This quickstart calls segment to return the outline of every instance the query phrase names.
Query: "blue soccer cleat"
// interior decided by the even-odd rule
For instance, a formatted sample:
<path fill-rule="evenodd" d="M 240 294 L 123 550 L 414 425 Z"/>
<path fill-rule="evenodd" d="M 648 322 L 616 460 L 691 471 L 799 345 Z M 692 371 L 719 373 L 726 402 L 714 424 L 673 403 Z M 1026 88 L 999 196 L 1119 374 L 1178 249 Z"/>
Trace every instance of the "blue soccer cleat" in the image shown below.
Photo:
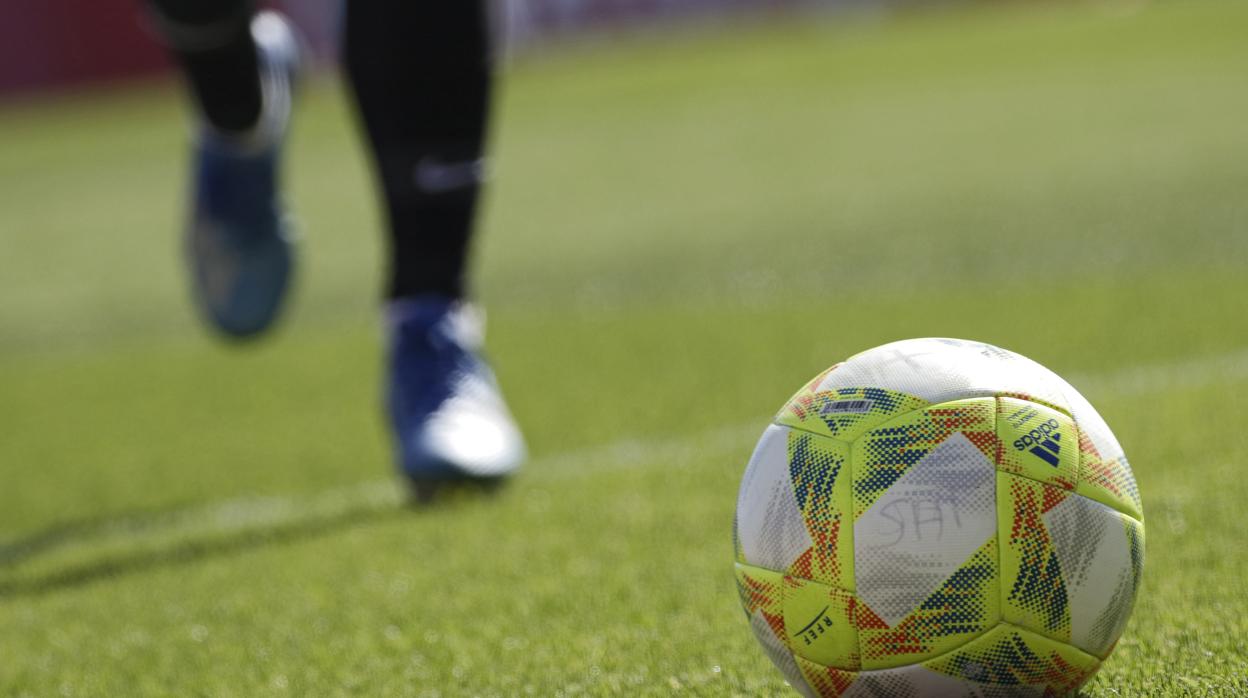
<path fill-rule="evenodd" d="M 387 309 L 389 336 L 389 377 L 387 400 L 398 465 L 412 485 L 417 498 L 426 499 L 445 485 L 468 484 L 496 485 L 518 469 L 526 455 L 523 439 L 504 401 L 491 369 L 479 353 L 484 327 L 479 313 L 470 304 L 436 296 L 391 301 Z"/>
<path fill-rule="evenodd" d="M 194 152 L 194 198 L 192 216 L 186 237 L 194 300 L 206 319 L 225 335 L 238 338 L 254 336 L 271 326 L 281 311 L 292 276 L 294 226 L 281 201 L 279 189 L 279 161 L 288 130 L 294 81 L 299 69 L 299 43 L 285 18 L 274 12 L 261 12 L 252 20 L 251 29 L 258 48 L 264 111 L 253 131 L 243 135 L 223 134 L 207 125 L 201 126 Z"/>

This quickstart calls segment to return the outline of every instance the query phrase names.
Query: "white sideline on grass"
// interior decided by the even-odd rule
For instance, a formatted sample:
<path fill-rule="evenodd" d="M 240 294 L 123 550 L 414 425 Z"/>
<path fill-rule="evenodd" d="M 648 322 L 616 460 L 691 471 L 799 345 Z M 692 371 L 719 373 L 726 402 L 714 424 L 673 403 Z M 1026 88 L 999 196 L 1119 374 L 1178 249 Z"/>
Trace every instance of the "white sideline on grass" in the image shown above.
<path fill-rule="evenodd" d="M 80 569 L 118 557 L 165 551 L 190 543 L 216 540 L 247 532 L 263 533 L 344 516 L 397 509 L 404 501 L 404 490 L 390 477 L 305 495 L 243 496 L 156 514 L 117 517 L 40 551 L 23 555 L 21 539 L 0 543 L 0 582 L 38 579 L 66 569 Z M 743 469 L 750 449 L 768 423 L 766 416 L 754 421 L 712 428 L 690 435 L 661 438 L 628 437 L 600 446 L 540 456 L 532 460 L 522 481 L 540 481 L 584 476 L 607 469 L 636 467 L 654 463 L 668 464 L 699 458 L 736 456 L 731 465 Z M 1130 396 L 1248 379 L 1248 348 L 1229 353 L 1165 363 L 1133 366 L 1107 372 L 1072 376 L 1072 383 L 1093 401 L 1110 396 Z"/>

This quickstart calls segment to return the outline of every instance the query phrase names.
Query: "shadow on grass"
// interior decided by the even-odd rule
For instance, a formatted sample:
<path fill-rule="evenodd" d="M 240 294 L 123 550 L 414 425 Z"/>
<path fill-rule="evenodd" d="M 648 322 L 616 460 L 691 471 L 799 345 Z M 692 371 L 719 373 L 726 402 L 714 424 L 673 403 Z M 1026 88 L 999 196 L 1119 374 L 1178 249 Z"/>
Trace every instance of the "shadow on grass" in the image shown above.
<path fill-rule="evenodd" d="M 441 490 L 437 496 L 405 492 L 391 483 L 370 483 L 360 486 L 334 491 L 304 499 L 282 498 L 254 498 L 190 509 L 162 509 L 60 523 L 0 546 L 0 600 L 43 595 L 99 581 L 241 553 L 264 547 L 304 542 L 360 526 L 416 515 L 452 510 L 495 494 L 495 490 L 476 487 L 458 487 Z M 46 561 L 75 548 L 84 550 L 76 559 Z M 239 508 L 246 517 L 241 524 L 229 518 Z M 113 550 L 98 551 L 113 542 Z M 36 565 L 46 569 L 23 570 Z"/>
<path fill-rule="evenodd" d="M 345 512 L 329 518 L 303 521 L 270 529 L 248 530 L 236 535 L 206 539 L 180 541 L 163 548 L 109 556 L 81 564 L 72 564 L 56 570 L 30 577 L 0 581 L 0 599 L 22 596 L 36 596 L 85 585 L 101 580 L 139 573 L 150 570 L 195 562 L 203 559 L 236 554 L 266 546 L 289 544 L 309 540 L 370 522 L 395 518 L 408 512 L 400 507 L 386 511 L 359 511 Z"/>
<path fill-rule="evenodd" d="M 140 531 L 168 524 L 182 517 L 187 509 L 187 504 L 175 504 L 165 508 L 140 510 L 107 516 L 101 516 L 58 522 L 38 531 L 6 542 L 0 546 L 0 571 L 17 566 L 29 559 L 38 557 L 70 545 L 79 545 L 94 539 L 101 538 L 122 528 Z"/>

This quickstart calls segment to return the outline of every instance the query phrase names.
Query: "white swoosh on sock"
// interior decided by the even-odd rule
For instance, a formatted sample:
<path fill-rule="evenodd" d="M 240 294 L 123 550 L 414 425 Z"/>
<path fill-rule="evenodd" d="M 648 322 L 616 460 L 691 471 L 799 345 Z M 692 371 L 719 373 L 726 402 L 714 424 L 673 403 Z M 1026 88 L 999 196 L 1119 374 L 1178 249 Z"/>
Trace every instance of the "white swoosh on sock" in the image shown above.
<path fill-rule="evenodd" d="M 478 184 L 484 179 L 485 163 L 483 159 L 457 162 L 445 162 L 435 157 L 426 157 L 419 161 L 415 169 L 414 177 L 416 186 L 423 192 L 431 194 L 441 194 L 466 188 Z"/>

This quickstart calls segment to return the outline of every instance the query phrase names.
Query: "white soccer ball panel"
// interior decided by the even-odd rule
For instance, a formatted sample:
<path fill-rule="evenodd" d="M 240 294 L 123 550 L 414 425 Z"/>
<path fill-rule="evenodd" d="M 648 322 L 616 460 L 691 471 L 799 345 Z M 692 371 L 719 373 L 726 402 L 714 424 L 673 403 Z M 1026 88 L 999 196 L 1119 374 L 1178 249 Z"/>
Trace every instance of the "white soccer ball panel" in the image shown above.
<path fill-rule="evenodd" d="M 1144 550 L 1139 540 L 1132 541 L 1127 531 L 1143 530 L 1138 524 L 1111 508 L 1083 496 L 1074 495 L 1068 497 L 1044 515 L 1045 526 L 1049 531 L 1065 585 L 1071 620 L 1071 644 L 1098 657 L 1106 657 L 1124 629 L 1132 609 Z"/>
<path fill-rule="evenodd" d="M 911 395 L 934 404 L 970 398 L 994 396 L 1004 393 L 1027 395 L 1064 409 L 1068 409 L 1062 381 L 1049 370 L 1025 357 L 989 344 L 954 339 L 926 338 L 894 342 L 855 355 L 826 375 L 819 387 L 820 391 L 848 388 L 879 388 Z"/>
<path fill-rule="evenodd" d="M 994 537 L 997 530 L 995 465 L 961 433 L 956 433 L 930 451 L 858 517 L 854 525 L 855 575 L 858 597 L 892 627 L 913 612 L 982 546 Z"/>
<path fill-rule="evenodd" d="M 789 427 L 770 425 L 758 443 L 746 469 L 737 505 L 737 533 L 744 560 L 748 564 L 775 571 L 784 571 L 811 546 L 812 542 L 796 500 L 790 475 L 788 445 Z"/>
<path fill-rule="evenodd" d="M 993 686 L 965 680 L 930 670 L 922 666 L 910 666 L 900 668 L 860 673 L 854 682 L 840 698 L 1043 698 L 1044 688 L 1022 685 L 1012 686 Z"/>

